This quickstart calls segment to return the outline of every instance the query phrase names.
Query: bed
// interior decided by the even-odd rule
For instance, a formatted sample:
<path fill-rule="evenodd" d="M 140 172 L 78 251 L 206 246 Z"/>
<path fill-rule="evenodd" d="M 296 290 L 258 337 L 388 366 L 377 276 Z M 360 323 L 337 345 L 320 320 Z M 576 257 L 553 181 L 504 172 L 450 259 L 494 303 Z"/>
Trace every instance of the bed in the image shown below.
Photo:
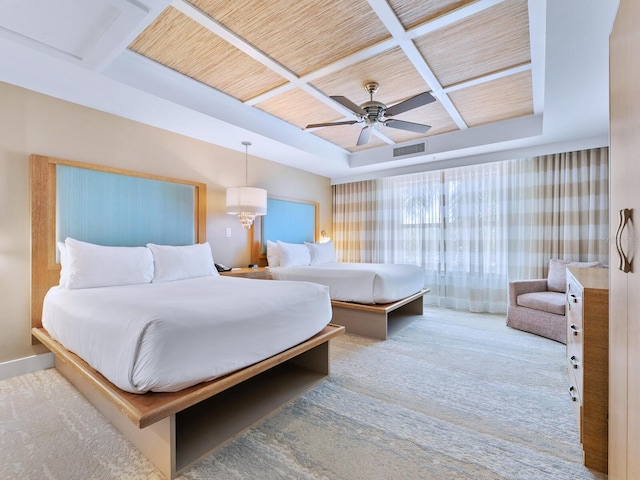
<path fill-rule="evenodd" d="M 329 341 L 345 329 L 329 323 L 331 316 L 328 288 L 312 284 L 271 282 L 218 276 L 205 237 L 205 185 L 194 183 L 35 155 L 31 156 L 32 238 L 32 333 L 35 341 L 40 341 L 55 354 L 57 368 L 169 479 L 324 379 L 329 374 Z M 111 203 L 103 198 L 115 191 L 121 204 L 104 206 L 69 195 L 74 185 L 97 194 L 101 203 Z"/>
<path fill-rule="evenodd" d="M 316 203 L 284 199 L 269 199 L 269 218 L 261 219 L 254 235 L 254 263 L 268 266 L 271 278 L 278 280 L 315 282 L 329 287 L 333 312 L 333 322 L 346 327 L 347 332 L 385 340 L 389 334 L 389 318 L 423 315 L 423 297 L 430 291 L 424 288 L 424 276 L 421 268 L 415 265 L 355 263 L 337 262 L 333 243 L 325 238 L 323 242 L 317 241 L 318 221 L 318 207 Z"/>

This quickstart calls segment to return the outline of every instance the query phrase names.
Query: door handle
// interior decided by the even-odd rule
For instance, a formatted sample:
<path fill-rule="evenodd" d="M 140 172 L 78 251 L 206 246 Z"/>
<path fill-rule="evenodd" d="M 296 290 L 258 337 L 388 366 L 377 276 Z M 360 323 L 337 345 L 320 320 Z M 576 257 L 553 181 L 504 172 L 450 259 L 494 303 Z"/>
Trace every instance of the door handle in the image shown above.
<path fill-rule="evenodd" d="M 632 221 L 632 209 L 621 209 L 619 212 L 620 220 L 616 235 L 615 242 L 619 257 L 619 269 L 625 273 L 631 272 L 632 268 L 632 264 L 629 260 L 626 253 L 624 251 L 622 243 L 622 235 L 629 221 Z"/>

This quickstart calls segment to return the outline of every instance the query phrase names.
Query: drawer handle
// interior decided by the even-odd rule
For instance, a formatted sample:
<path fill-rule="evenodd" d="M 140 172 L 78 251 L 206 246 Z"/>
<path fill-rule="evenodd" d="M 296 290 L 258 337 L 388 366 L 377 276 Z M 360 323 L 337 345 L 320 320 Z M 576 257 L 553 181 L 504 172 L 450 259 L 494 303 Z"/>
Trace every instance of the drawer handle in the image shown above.
<path fill-rule="evenodd" d="M 576 390 L 574 386 L 570 386 L 569 389 L 569 393 L 572 401 L 574 401 L 574 402 L 578 400 L 577 395 L 575 395 Z"/>
<path fill-rule="evenodd" d="M 579 363 L 575 355 L 572 355 L 570 358 L 570 362 L 574 369 L 577 369 L 579 365 Z"/>
<path fill-rule="evenodd" d="M 578 299 L 577 299 L 576 295 L 572 294 L 570 296 L 572 302 L 574 303 L 578 303 Z"/>
<path fill-rule="evenodd" d="M 577 336 L 578 334 L 578 330 L 575 324 L 570 324 L 570 327 L 569 327 L 573 333 L 573 335 Z"/>

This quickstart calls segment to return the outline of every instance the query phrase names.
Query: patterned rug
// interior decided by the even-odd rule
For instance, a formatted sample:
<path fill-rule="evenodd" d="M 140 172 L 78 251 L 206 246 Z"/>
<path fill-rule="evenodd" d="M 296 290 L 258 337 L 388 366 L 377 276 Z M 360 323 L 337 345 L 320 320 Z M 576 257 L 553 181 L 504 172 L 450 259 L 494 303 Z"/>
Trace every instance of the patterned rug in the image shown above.
<path fill-rule="evenodd" d="M 384 342 L 351 335 L 343 335 L 331 343 L 332 373 L 326 381 L 185 472 L 180 479 L 439 479 L 509 480 L 562 479 L 606 479 L 606 475 L 590 471 L 583 466 L 576 421 L 567 387 L 564 345 L 505 327 L 503 316 L 483 315 L 428 307 L 424 316 L 396 321 L 392 335 Z M 61 376 L 53 369 L 0 381 L 0 479 L 162 479 L 156 469 Z"/>

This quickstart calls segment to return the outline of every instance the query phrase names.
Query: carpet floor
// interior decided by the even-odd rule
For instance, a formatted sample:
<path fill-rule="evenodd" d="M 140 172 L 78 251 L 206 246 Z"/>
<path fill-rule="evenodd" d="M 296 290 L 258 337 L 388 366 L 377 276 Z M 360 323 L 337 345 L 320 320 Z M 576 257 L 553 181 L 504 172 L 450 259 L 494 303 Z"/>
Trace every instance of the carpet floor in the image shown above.
<path fill-rule="evenodd" d="M 485 315 L 428 307 L 424 316 L 396 320 L 391 336 L 386 342 L 346 334 L 331 342 L 331 376 L 315 388 L 181 474 L 180 479 L 345 479 L 352 480 L 401 479 L 548 480 L 606 479 L 606 475 L 591 471 L 583 466 L 575 415 L 568 392 L 564 345 L 505 327 L 503 316 Z M 0 479 L 84 480 L 89 479 L 162 479 L 156 468 L 53 368 L 0 381 Z"/>

